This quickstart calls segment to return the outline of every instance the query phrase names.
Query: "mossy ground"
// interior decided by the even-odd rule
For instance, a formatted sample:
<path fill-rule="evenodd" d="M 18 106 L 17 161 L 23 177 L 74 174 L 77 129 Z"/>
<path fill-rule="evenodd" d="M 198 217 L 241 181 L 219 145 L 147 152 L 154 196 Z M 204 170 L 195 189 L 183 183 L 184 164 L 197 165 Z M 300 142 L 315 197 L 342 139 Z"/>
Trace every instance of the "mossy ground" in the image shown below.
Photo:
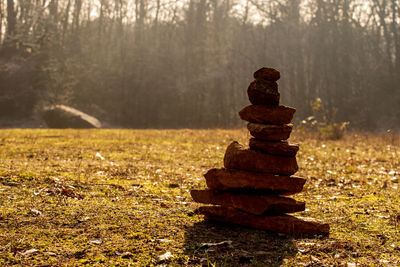
<path fill-rule="evenodd" d="M 301 215 L 318 218 L 331 224 L 330 237 L 292 237 L 230 225 L 206 222 L 192 211 L 200 205 L 192 202 L 189 192 L 191 188 L 205 188 L 205 182 L 202 176 L 208 169 L 222 166 L 225 148 L 234 139 L 245 145 L 249 136 L 244 130 L 0 130 L 0 266 L 21 265 L 61 266 L 92 265 L 146 266 L 159 264 L 176 265 L 200 265 L 233 266 L 238 265 L 283 266 L 384 266 L 400 264 L 400 143 L 399 136 L 360 134 L 352 134 L 339 141 L 323 141 L 294 134 L 291 140 L 302 143 L 298 157 L 300 169 L 297 175 L 308 178 L 305 191 L 296 195 L 296 199 L 306 201 L 307 209 Z M 202 243 L 218 242 L 232 240 L 232 247 L 220 247 L 208 249 Z M 160 263 L 157 257 L 169 251 L 174 256 Z"/>

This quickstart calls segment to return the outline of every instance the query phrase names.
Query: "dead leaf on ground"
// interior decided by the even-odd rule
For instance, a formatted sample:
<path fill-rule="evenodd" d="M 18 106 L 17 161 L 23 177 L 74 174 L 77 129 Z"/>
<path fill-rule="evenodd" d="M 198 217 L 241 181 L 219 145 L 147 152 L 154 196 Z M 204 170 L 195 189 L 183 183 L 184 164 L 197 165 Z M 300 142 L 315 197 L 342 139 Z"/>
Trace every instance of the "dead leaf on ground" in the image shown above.
<path fill-rule="evenodd" d="M 44 252 L 45 255 L 52 256 L 56 256 L 57 254 L 53 252 Z"/>
<path fill-rule="evenodd" d="M 38 216 L 42 215 L 42 212 L 38 210 L 34 209 L 30 209 L 30 214 L 34 216 Z"/>
<path fill-rule="evenodd" d="M 169 208 L 169 206 L 163 202 L 161 202 L 160 205 L 162 208 Z"/>
<path fill-rule="evenodd" d="M 95 155 L 95 157 L 100 159 L 101 160 L 105 160 L 105 159 L 98 151 Z"/>
<path fill-rule="evenodd" d="M 24 252 L 20 253 L 22 256 L 27 257 L 31 255 L 35 254 L 39 251 L 37 249 L 33 248 L 31 249 L 30 249 Z"/>
<path fill-rule="evenodd" d="M 99 245 L 103 243 L 103 241 L 99 239 L 95 239 L 97 240 L 92 240 L 87 243 L 92 244 Z"/>
<path fill-rule="evenodd" d="M 126 258 L 124 259 L 131 258 L 134 256 L 131 252 L 127 251 L 123 252 L 118 252 L 117 250 L 116 255 L 117 255 L 121 257 L 122 258 Z"/>
<path fill-rule="evenodd" d="M 156 239 L 156 241 L 163 243 L 168 243 L 173 241 L 169 239 L 168 239 Z"/>
<path fill-rule="evenodd" d="M 63 187 L 61 190 L 61 195 L 62 195 L 73 198 L 82 199 L 84 198 L 84 195 L 80 194 L 75 192 L 73 187 L 71 186 L 67 186 L 69 187 Z"/>
<path fill-rule="evenodd" d="M 20 185 L 19 183 L 15 182 L 3 182 L 2 184 L 6 186 L 16 187 Z"/>
<path fill-rule="evenodd" d="M 316 263 L 320 262 L 320 260 L 314 256 L 312 255 L 310 255 L 310 260 L 315 263 Z"/>
<path fill-rule="evenodd" d="M 200 248 L 202 249 L 206 249 L 208 251 L 222 250 L 226 249 L 233 248 L 232 244 L 233 242 L 229 240 L 225 241 L 224 241 L 216 243 L 202 243 Z"/>
<path fill-rule="evenodd" d="M 78 222 L 85 222 L 91 219 L 90 218 L 90 217 L 87 216 L 81 219 L 78 219 Z"/>
<path fill-rule="evenodd" d="M 169 252 L 167 252 L 162 255 L 161 255 L 157 258 L 157 262 L 158 264 L 163 263 L 173 258 L 174 257 L 171 252 L 167 251 Z"/>
<path fill-rule="evenodd" d="M 179 188 L 180 187 L 179 184 L 173 183 L 168 184 L 168 187 L 171 188 Z"/>

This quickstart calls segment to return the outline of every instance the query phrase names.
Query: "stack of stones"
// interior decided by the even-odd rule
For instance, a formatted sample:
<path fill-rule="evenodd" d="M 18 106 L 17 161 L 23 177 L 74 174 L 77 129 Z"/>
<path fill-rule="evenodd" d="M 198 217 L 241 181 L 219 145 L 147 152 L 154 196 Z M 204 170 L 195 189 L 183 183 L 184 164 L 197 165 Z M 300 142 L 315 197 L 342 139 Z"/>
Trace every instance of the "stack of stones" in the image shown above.
<path fill-rule="evenodd" d="M 286 196 L 302 192 L 306 179 L 292 176 L 298 169 L 296 156 L 299 146 L 287 142 L 293 127 L 290 123 L 295 112 L 295 108 L 279 105 L 280 95 L 278 89 L 277 81 L 280 77 L 279 71 L 271 68 L 262 68 L 254 73 L 255 80 L 250 84 L 247 91 L 249 99 L 252 104 L 242 109 L 239 114 L 242 119 L 248 122 L 247 127 L 253 137 L 249 142 L 250 149 L 246 149 L 236 141 L 232 142 L 227 148 L 224 159 L 224 168 L 209 170 L 205 175 L 208 190 L 192 190 L 191 195 L 196 202 L 217 205 L 200 207 L 197 212 L 204 215 L 206 219 L 232 223 L 270 231 L 291 234 L 329 234 L 329 225 L 318 222 L 315 220 L 296 217 L 287 214 L 305 210 L 305 203 Z"/>

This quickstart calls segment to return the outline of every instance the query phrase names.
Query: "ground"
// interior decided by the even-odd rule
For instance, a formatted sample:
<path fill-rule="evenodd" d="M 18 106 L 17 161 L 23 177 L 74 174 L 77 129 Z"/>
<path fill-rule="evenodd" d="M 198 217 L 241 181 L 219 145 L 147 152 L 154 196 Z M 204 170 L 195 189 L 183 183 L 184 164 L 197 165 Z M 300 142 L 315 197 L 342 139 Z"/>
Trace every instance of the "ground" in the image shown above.
<path fill-rule="evenodd" d="M 330 237 L 293 237 L 231 225 L 208 222 L 193 212 L 199 205 L 192 201 L 189 192 L 193 188 L 205 188 L 205 182 L 202 176 L 209 168 L 222 167 L 225 148 L 234 139 L 245 145 L 249 137 L 246 129 L 238 130 L 0 130 L 0 266 L 25 265 L 56 266 L 96 265 L 113 266 L 189 265 L 228 266 L 387 266 L 400 264 L 400 200 L 398 184 L 400 179 L 400 138 L 390 133 L 380 135 L 364 134 L 349 134 L 339 141 L 324 141 L 294 133 L 291 139 L 301 144 L 298 160 L 300 169 L 297 175 L 308 178 L 305 191 L 295 196 L 296 199 L 306 201 L 306 211 L 299 214 L 320 219 L 331 224 Z M 232 241 L 217 245 L 203 244 L 217 242 Z"/>

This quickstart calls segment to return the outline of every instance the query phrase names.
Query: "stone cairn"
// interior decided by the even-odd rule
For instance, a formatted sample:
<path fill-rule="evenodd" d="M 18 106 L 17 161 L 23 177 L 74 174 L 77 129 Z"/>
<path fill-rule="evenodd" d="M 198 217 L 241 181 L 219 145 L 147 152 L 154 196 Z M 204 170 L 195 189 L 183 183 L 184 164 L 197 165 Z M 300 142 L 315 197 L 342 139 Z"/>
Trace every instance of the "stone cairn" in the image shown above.
<path fill-rule="evenodd" d="M 292 176 L 298 169 L 296 157 L 299 146 L 287 142 L 294 125 L 290 124 L 296 109 L 279 104 L 280 97 L 277 81 L 280 77 L 280 72 L 271 68 L 262 68 L 254 73 L 255 80 L 250 83 L 247 92 L 251 105 L 245 107 L 239 112 L 240 118 L 248 122 L 247 127 L 253 137 L 249 142 L 250 149 L 246 149 L 236 141 L 232 142 L 227 148 L 224 159 L 224 168 L 210 170 L 204 175 L 208 188 L 207 190 L 192 190 L 191 195 L 196 202 L 218 206 L 201 206 L 196 212 L 204 215 L 205 219 L 232 223 L 250 227 L 288 234 L 329 234 L 329 225 L 310 219 L 295 217 L 287 214 L 305 210 L 305 203 L 286 196 L 301 192 L 307 179 Z"/>

